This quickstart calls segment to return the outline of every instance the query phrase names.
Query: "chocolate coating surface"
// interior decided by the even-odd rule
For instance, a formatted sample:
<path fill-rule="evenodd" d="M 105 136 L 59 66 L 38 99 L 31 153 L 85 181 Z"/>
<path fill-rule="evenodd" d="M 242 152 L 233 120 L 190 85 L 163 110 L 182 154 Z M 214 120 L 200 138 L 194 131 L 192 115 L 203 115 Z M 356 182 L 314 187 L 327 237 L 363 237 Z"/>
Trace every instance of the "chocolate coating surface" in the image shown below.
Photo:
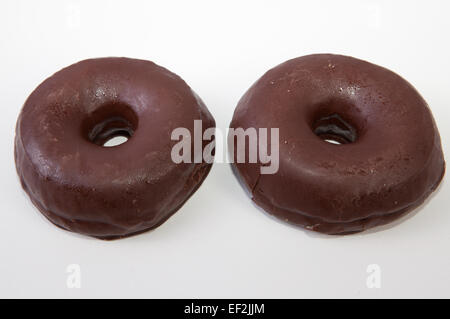
<path fill-rule="evenodd" d="M 290 223 L 327 234 L 343 234 L 357 232 L 393 221 L 419 205 L 440 184 L 445 168 L 439 133 L 427 103 L 409 83 L 395 73 L 382 67 L 351 57 L 327 54 L 316 54 L 293 59 L 281 64 L 265 73 L 245 94 L 238 103 L 230 127 L 235 128 L 279 128 L 279 171 L 272 175 L 260 175 L 260 163 L 234 163 L 234 169 L 251 194 L 253 201 L 270 214 Z M 329 144 L 326 139 L 334 140 L 341 144 Z"/>
<path fill-rule="evenodd" d="M 16 168 L 23 187 L 39 210 L 54 224 L 68 230 L 104 239 L 118 238 L 142 232 L 158 226 L 178 210 L 200 185 L 209 173 L 211 163 L 174 163 L 171 158 L 171 150 L 176 141 L 171 141 L 171 131 L 179 127 L 187 128 L 193 137 L 194 120 L 202 120 L 202 130 L 215 126 L 215 121 L 201 100 L 179 76 L 149 61 L 124 58 L 101 58 L 82 61 L 59 71 L 39 85 L 26 101 L 17 121 L 15 143 Z M 113 147 L 101 147 L 108 139 L 119 134 L 130 138 L 127 142 Z"/>

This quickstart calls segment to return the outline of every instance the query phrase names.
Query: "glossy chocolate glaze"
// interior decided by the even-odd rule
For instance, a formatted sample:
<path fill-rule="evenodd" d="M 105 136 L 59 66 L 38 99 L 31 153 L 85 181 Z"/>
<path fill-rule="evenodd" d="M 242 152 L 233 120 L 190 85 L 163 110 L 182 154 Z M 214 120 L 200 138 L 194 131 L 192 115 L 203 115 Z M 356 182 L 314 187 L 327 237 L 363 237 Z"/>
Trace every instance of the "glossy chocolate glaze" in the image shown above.
<path fill-rule="evenodd" d="M 124 58 L 103 58 L 82 61 L 59 71 L 39 85 L 27 100 L 19 116 L 16 127 L 15 152 L 16 167 L 23 187 L 39 210 L 54 224 L 68 230 L 104 239 L 120 238 L 144 231 L 158 226 L 179 209 L 201 184 L 212 166 L 204 162 L 175 164 L 171 158 L 171 148 L 177 141 L 171 141 L 171 130 L 180 127 L 188 128 L 193 137 L 194 120 L 202 120 L 203 130 L 215 126 L 215 121 L 202 101 L 181 78 L 169 71 L 149 61 Z M 127 142 L 114 147 L 101 147 L 108 139 L 119 134 L 130 138 Z"/>
<path fill-rule="evenodd" d="M 409 83 L 396 74 L 382 67 L 351 57 L 327 54 L 316 54 L 290 60 L 268 71 L 248 90 L 238 103 L 230 127 L 279 128 L 280 161 L 278 173 L 271 175 L 260 175 L 260 164 L 235 163 L 235 170 L 251 193 L 253 201 L 269 213 L 287 222 L 326 234 L 344 234 L 362 231 L 368 228 L 389 223 L 417 207 L 440 184 L 445 168 L 439 133 L 427 103 Z M 341 144 L 329 144 L 324 139 L 333 139 Z"/>

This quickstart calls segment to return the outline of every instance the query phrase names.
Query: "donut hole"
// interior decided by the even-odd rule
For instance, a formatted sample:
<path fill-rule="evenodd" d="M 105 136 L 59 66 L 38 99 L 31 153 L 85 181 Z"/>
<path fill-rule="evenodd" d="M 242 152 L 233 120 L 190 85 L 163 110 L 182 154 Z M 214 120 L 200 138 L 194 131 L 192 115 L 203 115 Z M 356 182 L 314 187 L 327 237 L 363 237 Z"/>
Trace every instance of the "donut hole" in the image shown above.
<path fill-rule="evenodd" d="M 98 145 L 108 147 L 116 146 L 122 144 L 132 137 L 134 130 L 132 127 L 131 123 L 124 118 L 117 116 L 113 116 L 102 121 L 94 126 L 90 132 L 88 137 L 91 142 Z M 117 139 L 122 140 L 122 143 L 114 143 Z"/>
<path fill-rule="evenodd" d="M 128 141 L 133 135 L 137 127 L 138 120 L 136 115 L 132 109 L 128 105 L 120 103 L 111 103 L 102 106 L 95 111 L 84 121 L 82 129 L 83 134 L 88 141 L 97 145 L 105 147 L 112 147 L 120 145 Z"/>
<path fill-rule="evenodd" d="M 333 113 L 333 114 L 325 116 L 320 117 L 314 124 L 313 129 L 314 134 L 321 138 L 323 140 L 329 143 L 334 144 L 346 144 L 355 142 L 357 138 L 357 130 L 350 124 L 346 121 L 337 113 Z"/>
<path fill-rule="evenodd" d="M 361 135 L 364 130 L 364 121 L 361 114 L 356 107 L 356 106 L 346 100 L 333 98 L 323 102 L 312 106 L 311 121 L 311 129 L 315 135 L 322 139 L 322 140 L 331 144 L 347 144 L 355 142 Z"/>

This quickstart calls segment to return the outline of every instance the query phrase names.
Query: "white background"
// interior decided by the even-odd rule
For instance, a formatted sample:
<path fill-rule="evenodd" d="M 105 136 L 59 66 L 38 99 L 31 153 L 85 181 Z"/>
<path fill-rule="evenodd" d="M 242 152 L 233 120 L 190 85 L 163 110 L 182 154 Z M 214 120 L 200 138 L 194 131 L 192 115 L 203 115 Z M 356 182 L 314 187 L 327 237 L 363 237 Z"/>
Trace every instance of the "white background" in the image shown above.
<path fill-rule="evenodd" d="M 254 206 L 233 175 L 228 164 L 216 164 L 201 188 L 174 216 L 156 230 L 123 240 L 107 242 L 81 236 L 58 229 L 41 216 L 21 189 L 14 167 L 13 146 L 15 122 L 25 99 L 40 82 L 63 67 L 86 58 L 109 56 L 124 56 L 151 60 L 179 74 L 202 97 L 222 130 L 228 126 L 237 101 L 250 85 L 268 69 L 290 58 L 313 53 L 338 53 L 358 57 L 389 68 L 403 76 L 415 86 L 429 103 L 440 130 L 445 152 L 450 142 L 449 111 L 450 38 L 449 1 L 159 1 L 2 1 L 0 5 L 0 128 L 1 132 L 0 227 L 0 297 L 253 297 L 282 298 L 323 297 L 450 297 L 450 189 L 446 181 L 424 206 L 394 226 L 345 237 L 322 236 L 286 225 L 269 217 Z M 81 268 L 81 289 L 69 289 L 66 285 L 68 264 L 78 264 Z M 381 269 L 381 288 L 369 289 L 366 285 L 368 264 L 378 264 Z"/>

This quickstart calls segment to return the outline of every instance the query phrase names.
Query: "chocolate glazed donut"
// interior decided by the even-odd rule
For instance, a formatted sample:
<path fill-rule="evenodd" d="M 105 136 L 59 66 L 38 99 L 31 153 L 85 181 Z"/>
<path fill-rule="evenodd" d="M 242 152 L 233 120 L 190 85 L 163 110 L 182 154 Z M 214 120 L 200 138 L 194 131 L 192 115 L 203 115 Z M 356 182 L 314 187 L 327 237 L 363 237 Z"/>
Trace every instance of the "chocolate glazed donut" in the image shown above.
<path fill-rule="evenodd" d="M 316 54 L 290 60 L 268 71 L 250 88 L 238 103 L 230 128 L 279 128 L 279 170 L 273 175 L 260 174 L 261 163 L 234 163 L 235 170 L 251 193 L 254 202 L 270 214 L 290 223 L 323 233 L 332 234 L 343 234 L 357 232 L 393 221 L 421 204 L 439 184 L 445 171 L 445 167 L 439 134 L 431 112 L 423 98 L 407 81 L 389 70 L 361 60 L 345 56 L 325 54 Z M 248 156 L 248 143 L 245 150 Z"/>
<path fill-rule="evenodd" d="M 211 167 L 211 163 L 174 163 L 171 158 L 171 149 L 176 142 L 171 140 L 171 131 L 179 127 L 187 128 L 193 135 L 194 129 L 194 120 L 202 120 L 202 131 L 215 126 L 215 121 L 202 101 L 181 78 L 169 71 L 149 61 L 124 58 L 103 58 L 82 61 L 60 71 L 43 82 L 28 98 L 17 121 L 15 143 L 16 168 L 23 187 L 33 202 L 48 219 L 58 226 L 71 231 L 104 239 L 121 238 L 157 227 L 178 210 L 200 185 L 206 177 Z M 120 135 L 129 138 L 127 142 L 113 147 L 101 147 L 107 140 Z"/>

